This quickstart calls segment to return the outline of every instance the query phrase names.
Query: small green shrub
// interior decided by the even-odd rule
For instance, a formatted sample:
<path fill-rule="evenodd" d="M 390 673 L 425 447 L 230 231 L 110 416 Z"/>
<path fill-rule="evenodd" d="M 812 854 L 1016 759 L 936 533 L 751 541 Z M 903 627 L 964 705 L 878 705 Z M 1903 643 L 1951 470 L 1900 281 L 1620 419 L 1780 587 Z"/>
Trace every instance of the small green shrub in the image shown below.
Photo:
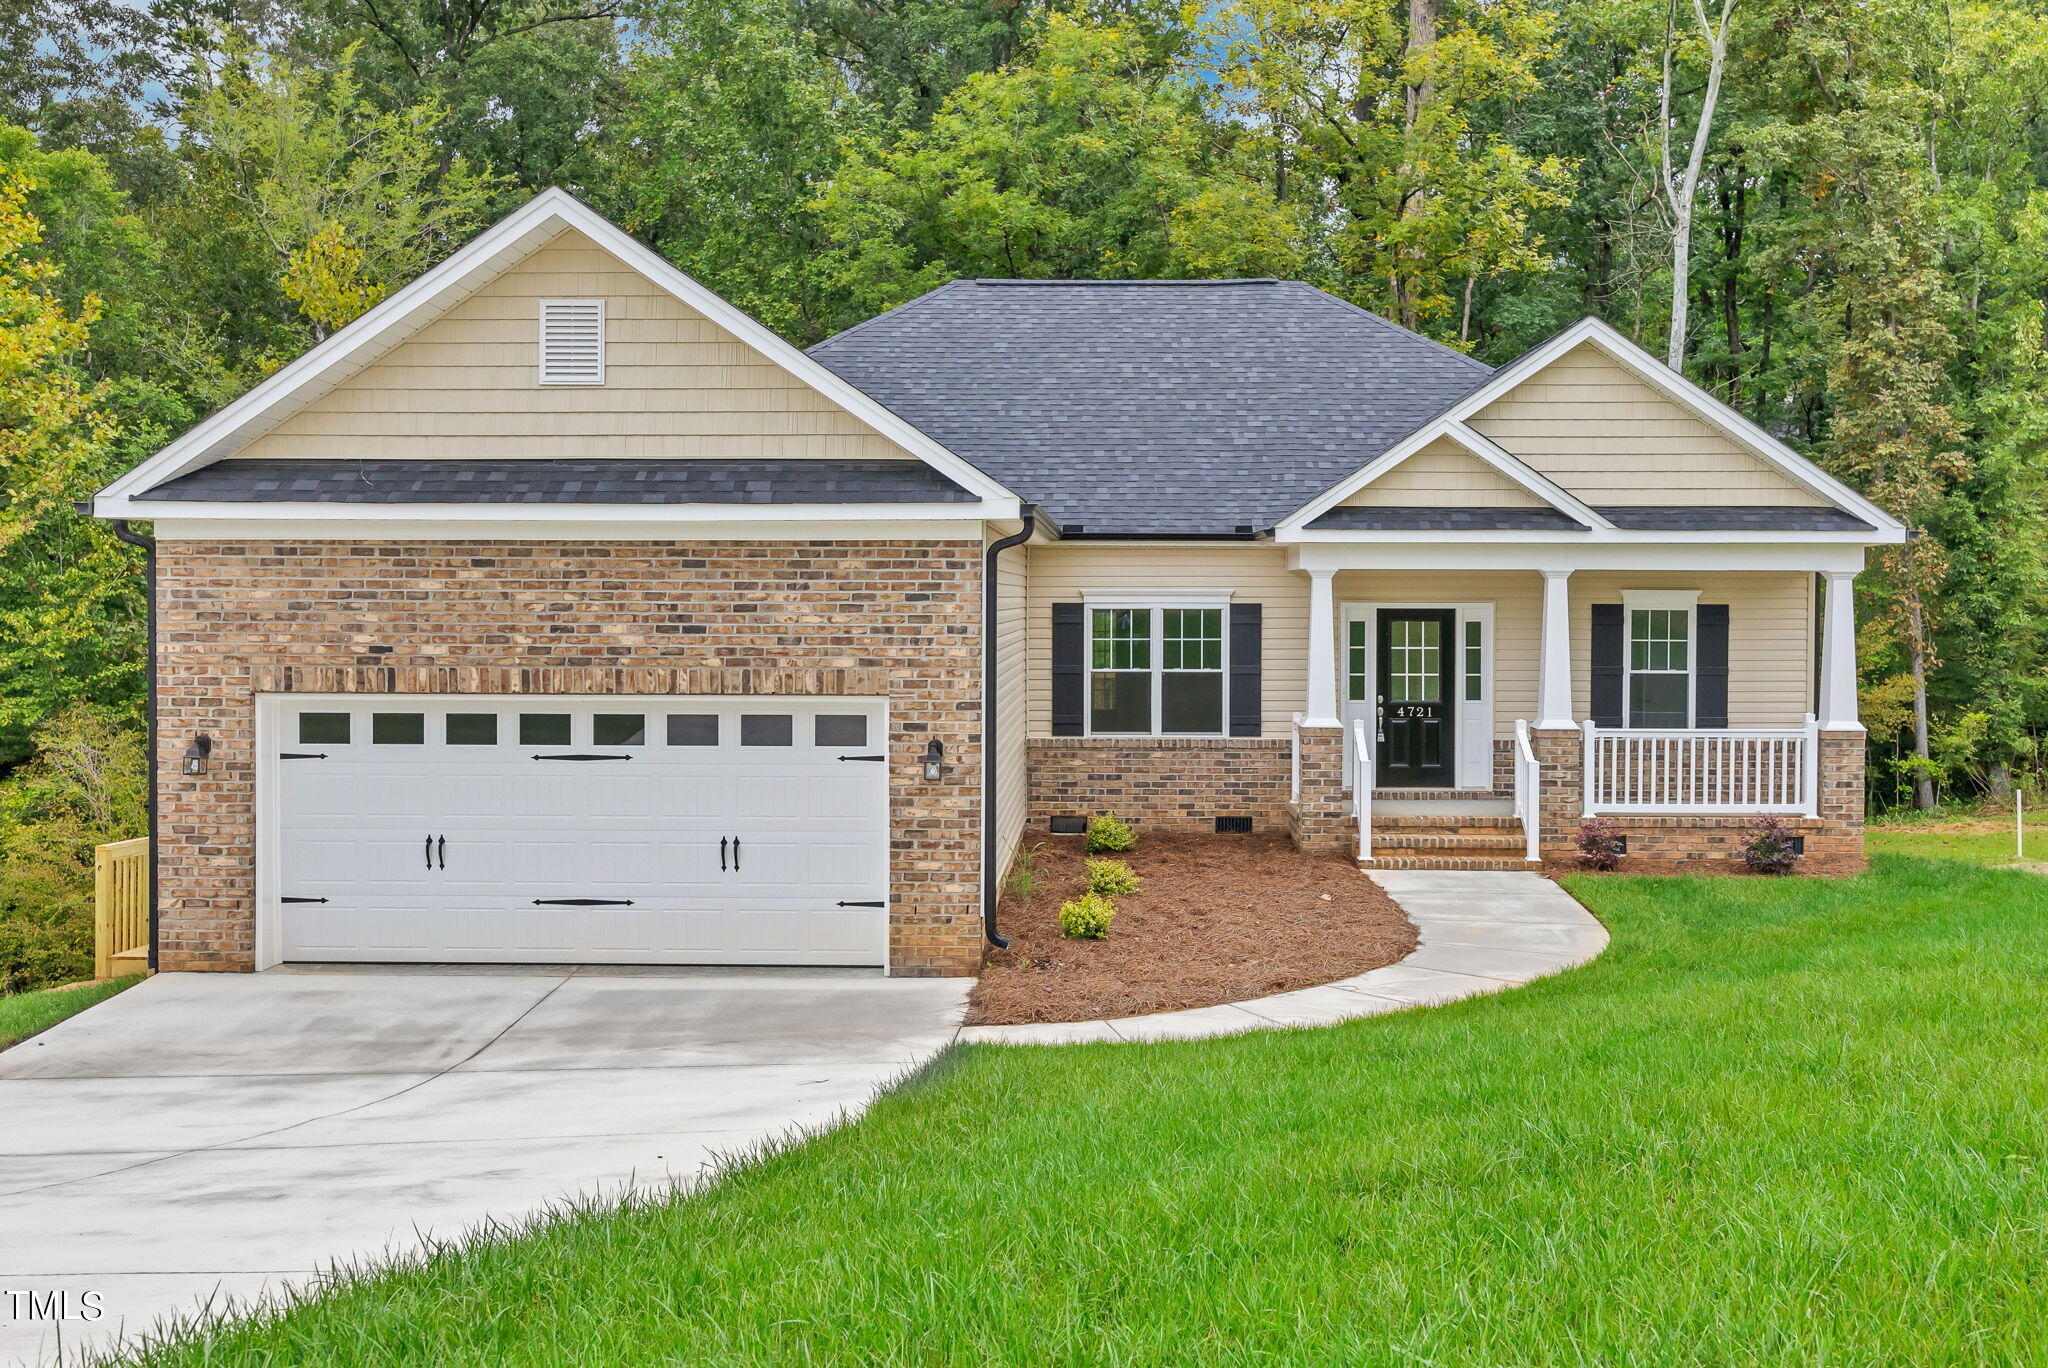
<path fill-rule="evenodd" d="M 1021 902 L 1029 899 L 1037 883 L 1036 857 L 1040 846 L 1019 847 L 1013 860 L 1008 883 L 1008 892 L 1013 899 Z"/>
<path fill-rule="evenodd" d="M 1116 909 L 1113 902 L 1099 894 L 1091 892 L 1063 904 L 1058 912 L 1061 934 L 1066 937 L 1097 939 L 1106 937 Z"/>
<path fill-rule="evenodd" d="M 1088 892 L 1110 898 L 1128 896 L 1139 891 L 1141 879 L 1124 861 L 1106 858 L 1088 858 L 1086 862 Z"/>
<path fill-rule="evenodd" d="M 1135 847 L 1138 839 L 1136 832 L 1129 824 L 1105 812 L 1090 819 L 1087 829 L 1087 851 L 1092 852 L 1122 852 Z"/>

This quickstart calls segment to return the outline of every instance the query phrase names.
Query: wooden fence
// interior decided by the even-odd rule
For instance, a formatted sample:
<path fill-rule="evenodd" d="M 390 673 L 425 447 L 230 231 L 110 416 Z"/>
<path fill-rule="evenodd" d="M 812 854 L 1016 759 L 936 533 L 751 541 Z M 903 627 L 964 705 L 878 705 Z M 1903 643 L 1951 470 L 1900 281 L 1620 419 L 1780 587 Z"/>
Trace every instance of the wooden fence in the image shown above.
<path fill-rule="evenodd" d="M 95 852 L 95 977 L 110 978 L 113 956 L 147 946 L 150 932 L 149 914 L 150 851 L 147 837 L 100 845 Z"/>

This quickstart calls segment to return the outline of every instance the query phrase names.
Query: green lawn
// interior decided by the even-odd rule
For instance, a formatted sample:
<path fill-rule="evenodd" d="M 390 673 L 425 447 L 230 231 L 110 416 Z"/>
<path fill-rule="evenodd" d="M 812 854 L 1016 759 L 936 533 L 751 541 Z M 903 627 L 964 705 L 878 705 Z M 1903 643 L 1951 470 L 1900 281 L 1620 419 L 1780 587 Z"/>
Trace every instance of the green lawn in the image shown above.
<path fill-rule="evenodd" d="M 50 989 L 0 996 L 0 1050 L 13 1045 L 141 981 L 141 976 L 131 976 L 83 987 Z"/>
<path fill-rule="evenodd" d="M 1614 945 L 1593 965 L 1509 994 L 1338 1027 L 1181 1045 L 961 1050 L 849 1129 L 754 1165 L 699 1199 L 617 1214 L 589 1213 L 346 1288 L 264 1323 L 230 1326 L 154 1354 L 152 1363 L 223 1365 L 950 1365 L 1651 1368 L 1655 1365 L 2043 1365 L 2048 1348 L 2048 879 L 1951 862 L 1884 856 L 1857 881 L 1581 879 L 1571 885 L 1613 929 Z"/>
<path fill-rule="evenodd" d="M 1926 817 L 1906 816 L 1887 818 L 1874 823 L 1867 828 L 1867 845 L 1872 852 L 1959 859 L 1993 865 L 2009 865 L 2015 862 L 2015 830 L 2011 815 L 1978 817 L 1937 814 Z M 2027 863 L 2048 863 L 2048 825 L 2029 821 L 2024 828 L 2024 856 Z"/>

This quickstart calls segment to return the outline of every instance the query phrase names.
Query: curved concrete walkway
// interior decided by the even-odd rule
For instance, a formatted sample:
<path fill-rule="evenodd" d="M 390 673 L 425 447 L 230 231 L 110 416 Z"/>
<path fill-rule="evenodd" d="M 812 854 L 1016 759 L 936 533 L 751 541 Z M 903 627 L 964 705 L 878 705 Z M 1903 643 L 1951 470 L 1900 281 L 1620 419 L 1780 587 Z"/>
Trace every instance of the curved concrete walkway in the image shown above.
<path fill-rule="evenodd" d="M 1418 948 L 1398 963 L 1332 983 L 1238 1003 L 1102 1021 L 962 1027 L 959 1041 L 1014 1044 L 1057 1044 L 1204 1038 L 1282 1026 L 1326 1025 L 1358 1017 L 1447 1002 L 1517 986 L 1594 958 L 1608 945 L 1608 933 L 1586 909 L 1554 883 L 1530 872 L 1380 871 L 1369 874 L 1392 897 L 1421 933 Z"/>

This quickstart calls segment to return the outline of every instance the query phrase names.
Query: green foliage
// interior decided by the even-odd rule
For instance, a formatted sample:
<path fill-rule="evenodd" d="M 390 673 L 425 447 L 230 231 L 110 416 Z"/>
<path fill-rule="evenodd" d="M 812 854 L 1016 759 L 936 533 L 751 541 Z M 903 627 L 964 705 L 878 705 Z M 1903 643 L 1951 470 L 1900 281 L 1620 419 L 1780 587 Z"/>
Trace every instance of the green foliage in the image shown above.
<path fill-rule="evenodd" d="M 5 1049 L 121 992 L 142 981 L 141 976 L 130 976 L 93 984 L 0 996 L 0 1049 Z"/>
<path fill-rule="evenodd" d="M 1088 892 L 1108 898 L 1128 896 L 1139 892 L 1142 881 L 1126 862 L 1108 858 L 1088 858 L 1086 864 Z"/>
<path fill-rule="evenodd" d="M 1087 892 L 1079 898 L 1063 903 L 1059 909 L 1058 918 L 1061 935 L 1072 938 L 1099 939 L 1107 938 L 1116 910 L 1115 905 L 1110 899 L 1095 892 Z"/>
<path fill-rule="evenodd" d="M 1011 897 L 1020 902 L 1028 899 L 1036 886 L 1038 878 L 1037 859 L 1038 847 L 1019 847 L 1013 859 L 1008 881 L 1008 891 Z"/>
<path fill-rule="evenodd" d="M 143 834 L 146 827 L 146 767 L 142 735 L 129 718 L 111 710 L 78 706 L 58 715 L 35 732 L 36 756 L 0 785 L 0 994 L 91 976 L 94 846 Z"/>
<path fill-rule="evenodd" d="M 1133 25 L 1095 24 L 1057 11 L 1048 17 L 1031 63 L 969 77 L 940 107 L 928 129 L 908 129 L 882 148 L 860 151 L 843 166 L 818 203 L 844 293 L 863 313 L 887 309 L 956 276 L 1145 278 L 1293 273 L 1298 259 L 1299 215 L 1242 172 L 1236 129 L 1204 119 L 1194 87 L 1152 71 L 1146 37 Z"/>
<path fill-rule="evenodd" d="M 1086 847 L 1089 852 L 1119 852 L 1129 850 L 1137 844 L 1138 838 L 1136 831 L 1131 825 L 1108 813 L 1102 813 L 1090 819 L 1086 831 Z"/>

